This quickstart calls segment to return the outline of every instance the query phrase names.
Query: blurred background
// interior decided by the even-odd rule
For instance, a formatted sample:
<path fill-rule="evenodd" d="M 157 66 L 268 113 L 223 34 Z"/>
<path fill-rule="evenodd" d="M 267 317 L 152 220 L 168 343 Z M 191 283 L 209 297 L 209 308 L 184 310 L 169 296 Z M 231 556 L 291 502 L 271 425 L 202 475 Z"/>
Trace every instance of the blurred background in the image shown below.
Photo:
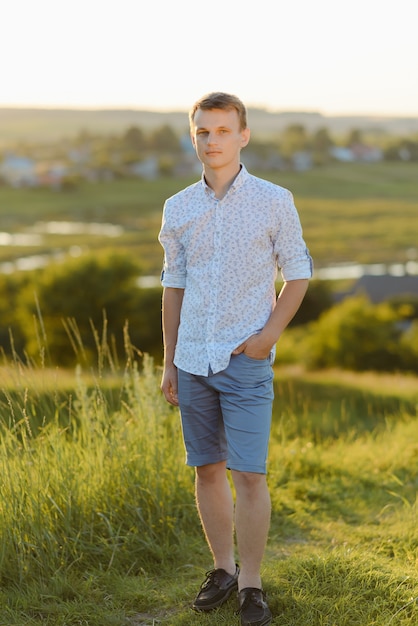
<path fill-rule="evenodd" d="M 83 344 L 82 359 L 93 360 L 98 345 L 92 329 L 106 329 L 116 355 L 123 353 L 125 327 L 140 350 L 161 360 L 160 300 L 159 275 L 163 257 L 157 239 L 164 199 L 200 177 L 200 168 L 189 139 L 187 113 L 192 103 L 204 93 L 217 89 L 235 93 L 247 104 L 252 140 L 243 153 L 243 161 L 253 173 L 292 189 L 315 266 L 314 278 L 304 303 L 278 353 L 279 363 L 303 363 L 309 367 L 418 371 L 418 99 L 418 42 L 414 32 L 413 0 L 388 1 L 355 0 L 345 7 L 328 0 L 297 0 L 283 7 L 264 0 L 252 5 L 215 0 L 208 6 L 197 6 L 189 0 L 147 4 L 132 0 L 55 2 L 18 0 L 3 7 L 0 52 L 3 62 L 0 98 L 0 344 L 6 357 L 16 354 L 70 367 L 82 357 L 76 346 Z"/>

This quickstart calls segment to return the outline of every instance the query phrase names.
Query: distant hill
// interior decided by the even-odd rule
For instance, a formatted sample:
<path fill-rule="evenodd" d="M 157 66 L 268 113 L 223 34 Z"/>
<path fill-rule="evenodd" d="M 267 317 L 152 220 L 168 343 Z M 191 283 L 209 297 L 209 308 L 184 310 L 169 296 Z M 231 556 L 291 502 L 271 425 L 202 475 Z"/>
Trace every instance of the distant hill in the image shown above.
<path fill-rule="evenodd" d="M 44 141 L 55 140 L 74 136 L 83 130 L 103 134 L 119 134 L 130 126 L 135 125 L 147 130 L 167 124 L 180 133 L 188 131 L 187 111 L 162 112 L 141 110 L 104 109 L 96 110 L 26 108 L 0 108 L 0 145 L 17 140 L 30 141 Z M 269 111 L 262 109 L 248 109 L 249 124 L 254 136 L 267 137 L 277 134 L 290 124 L 302 124 L 309 132 L 325 126 L 331 134 L 340 135 L 355 129 L 397 136 L 406 136 L 418 133 L 418 117 L 338 116 L 325 116 L 318 112 L 290 111 Z"/>

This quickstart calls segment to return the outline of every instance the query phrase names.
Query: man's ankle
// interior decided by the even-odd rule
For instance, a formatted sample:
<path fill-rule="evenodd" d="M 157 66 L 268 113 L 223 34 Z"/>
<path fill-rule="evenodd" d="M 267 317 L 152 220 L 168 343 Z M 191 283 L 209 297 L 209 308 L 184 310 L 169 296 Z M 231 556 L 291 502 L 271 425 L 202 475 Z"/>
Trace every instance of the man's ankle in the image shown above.
<path fill-rule="evenodd" d="M 253 588 L 262 589 L 262 583 L 260 575 L 249 575 L 241 570 L 239 575 L 238 582 L 238 590 L 240 591 L 246 588 Z"/>
<path fill-rule="evenodd" d="M 233 576 L 236 574 L 237 566 L 236 562 L 233 559 L 231 563 L 231 561 L 215 561 L 214 566 L 215 569 L 222 569 L 228 573 L 229 575 Z"/>

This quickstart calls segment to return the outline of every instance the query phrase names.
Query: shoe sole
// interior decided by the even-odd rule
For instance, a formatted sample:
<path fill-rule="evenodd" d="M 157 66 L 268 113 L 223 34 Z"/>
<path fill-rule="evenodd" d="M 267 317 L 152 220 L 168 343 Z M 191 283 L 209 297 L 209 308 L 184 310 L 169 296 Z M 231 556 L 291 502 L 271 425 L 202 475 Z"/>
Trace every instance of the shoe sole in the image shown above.
<path fill-rule="evenodd" d="M 257 622 L 257 626 L 269 626 L 272 622 L 273 617 L 271 616 L 267 618 L 267 621 L 265 621 L 259 624 L 259 622 Z M 252 626 L 250 625 L 255 623 L 253 622 L 242 622 L 241 620 L 241 626 Z"/>

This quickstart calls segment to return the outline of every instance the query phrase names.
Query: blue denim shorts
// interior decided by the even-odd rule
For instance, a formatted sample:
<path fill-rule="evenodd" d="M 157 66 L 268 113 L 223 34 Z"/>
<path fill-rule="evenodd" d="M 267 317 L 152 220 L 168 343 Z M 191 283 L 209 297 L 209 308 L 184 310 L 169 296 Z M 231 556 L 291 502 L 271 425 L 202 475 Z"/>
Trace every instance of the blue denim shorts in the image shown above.
<path fill-rule="evenodd" d="M 266 474 L 268 447 L 270 433 L 273 397 L 273 373 L 269 358 L 262 360 L 253 359 L 242 353 L 238 355 L 232 355 L 228 367 L 219 373 L 203 376 L 191 374 L 182 370 L 178 370 L 178 392 L 183 434 L 187 464 L 194 467 L 225 461 L 228 468 L 234 470 Z"/>

